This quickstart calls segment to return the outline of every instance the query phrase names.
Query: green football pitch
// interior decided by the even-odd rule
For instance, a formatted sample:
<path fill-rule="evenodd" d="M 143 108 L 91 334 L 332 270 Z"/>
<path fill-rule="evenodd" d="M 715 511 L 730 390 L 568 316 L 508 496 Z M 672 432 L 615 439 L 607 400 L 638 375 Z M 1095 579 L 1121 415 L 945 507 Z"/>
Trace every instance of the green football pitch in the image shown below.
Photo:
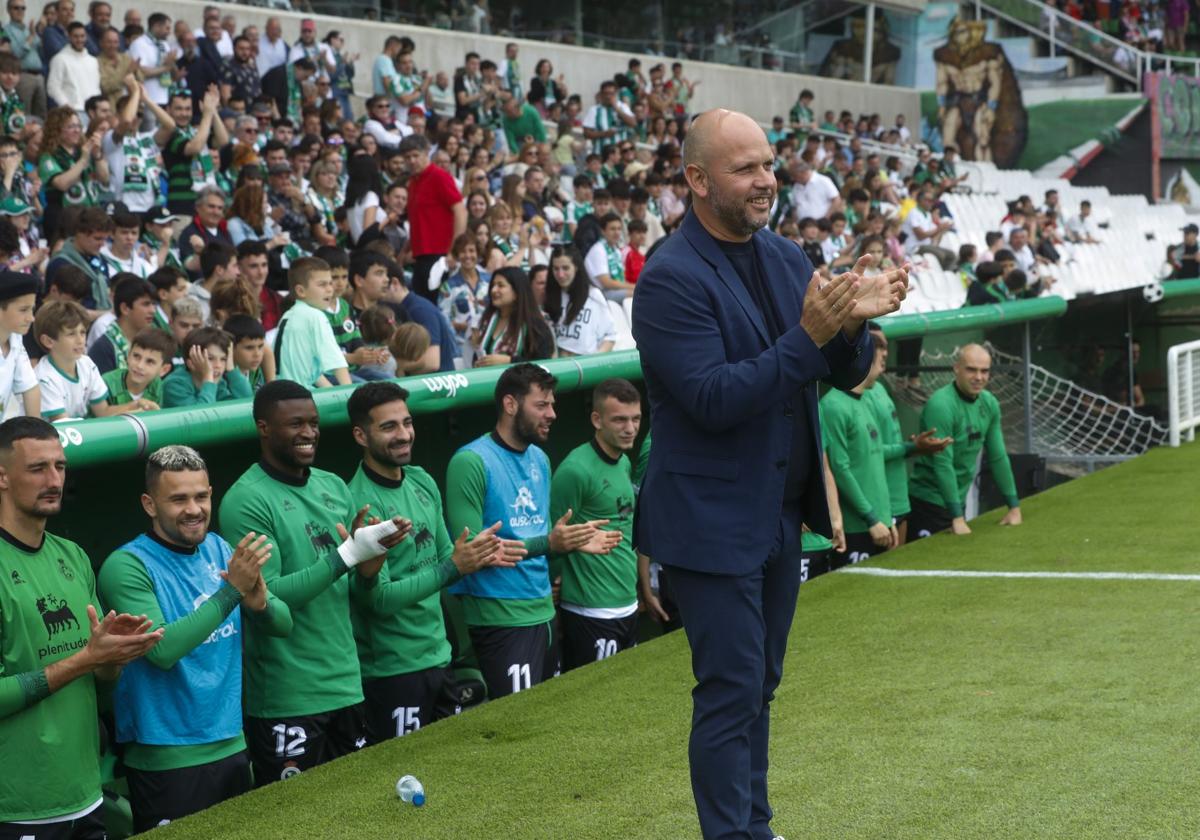
<path fill-rule="evenodd" d="M 1119 573 L 1109 577 L 880 576 L 842 571 L 802 585 L 782 686 L 773 707 L 771 789 L 776 831 L 790 838 L 1177 838 L 1200 836 L 1200 695 L 1196 681 L 1200 632 L 1200 504 L 1196 496 L 1200 443 L 1176 450 L 1163 449 L 1029 499 L 1021 528 L 999 528 L 997 512 L 980 517 L 970 538 L 940 536 L 903 548 L 875 566 L 899 570 L 967 570 L 979 572 Z M 232 801 L 154 832 L 154 838 L 381 838 L 513 840 L 532 838 L 698 838 L 688 779 L 686 752 L 691 684 L 686 639 L 677 632 L 590 667 Z M 429 801 L 422 809 L 402 804 L 393 792 L 396 779 L 409 772 L 423 780 Z M 1135 571 L 1185 577 L 1134 578 Z"/>

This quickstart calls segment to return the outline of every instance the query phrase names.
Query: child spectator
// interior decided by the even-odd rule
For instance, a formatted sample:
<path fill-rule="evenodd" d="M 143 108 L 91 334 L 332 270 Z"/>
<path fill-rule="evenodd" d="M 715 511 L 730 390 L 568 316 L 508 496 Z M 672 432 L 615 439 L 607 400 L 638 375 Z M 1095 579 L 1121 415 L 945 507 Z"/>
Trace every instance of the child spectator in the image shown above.
<path fill-rule="evenodd" d="M 368 348 L 387 351 L 396 328 L 396 315 L 393 309 L 385 304 L 374 304 L 363 311 L 360 316 L 359 323 L 363 341 Z M 360 378 L 369 380 L 393 379 L 397 374 L 396 359 L 388 352 L 380 354 L 381 362 L 360 366 L 356 372 Z"/>
<path fill-rule="evenodd" d="M 628 222 L 627 229 L 629 239 L 628 248 L 624 261 L 625 278 L 630 285 L 636 284 L 641 271 L 645 265 L 646 259 L 642 251 L 648 234 L 648 226 L 645 221 L 638 219 L 632 219 Z"/>
<path fill-rule="evenodd" d="M 118 210 L 112 213 L 113 227 L 110 243 L 101 249 L 101 254 L 109 263 L 114 273 L 127 272 L 144 279 L 154 271 L 155 265 L 138 252 L 138 242 L 140 234 L 140 219 L 134 214 L 125 210 Z"/>
<path fill-rule="evenodd" d="M 222 327 L 227 319 L 236 315 L 247 315 L 257 318 L 260 307 L 256 296 L 249 286 L 240 279 L 226 279 L 213 288 L 210 301 L 211 311 L 211 325 Z"/>
<path fill-rule="evenodd" d="M 287 275 L 294 303 L 281 319 L 276 338 L 276 355 L 280 378 L 293 380 L 306 386 L 329 387 L 333 384 L 327 376 L 329 371 L 338 385 L 352 384 L 346 360 L 338 344 L 325 313 L 333 304 L 333 280 L 328 264 L 319 258 L 305 257 L 292 264 Z"/>
<path fill-rule="evenodd" d="M 15 396 L 20 396 L 25 416 L 39 416 L 41 409 L 41 394 L 37 378 L 22 339 L 34 322 L 37 282 L 33 276 L 11 271 L 0 271 L 0 407 L 4 406 Z"/>
<path fill-rule="evenodd" d="M 1001 303 L 1011 299 L 1007 288 L 1002 266 L 996 262 L 981 262 L 976 269 L 976 275 L 967 290 L 966 306 L 974 306 Z M 1021 280 L 1022 286 L 1024 282 L 1023 276 Z"/>
<path fill-rule="evenodd" d="M 112 297 L 116 317 L 90 347 L 88 354 L 102 374 L 126 366 L 126 359 L 133 337 L 146 328 L 152 326 L 155 313 L 154 288 L 149 283 L 133 275 L 128 275 L 115 284 Z"/>
<path fill-rule="evenodd" d="M 85 355 L 87 312 L 80 304 L 64 301 L 44 304 L 34 320 L 35 338 L 47 352 L 34 369 L 41 391 L 41 413 L 43 418 L 50 421 L 85 418 L 90 413 L 96 416 L 107 416 L 144 410 L 142 402 L 132 402 L 117 407 L 107 404 L 108 389 L 94 362 Z"/>
<path fill-rule="evenodd" d="M 414 322 L 407 322 L 396 327 L 389 345 L 389 350 L 396 366 L 395 375 L 399 377 L 431 372 L 426 357 L 431 344 L 430 335 L 424 327 Z"/>
<path fill-rule="evenodd" d="M 268 372 L 266 363 L 268 356 L 265 345 L 265 330 L 261 322 L 248 315 L 242 314 L 231 315 L 225 322 L 223 328 L 233 339 L 233 365 L 245 376 L 254 392 L 274 378 L 273 359 Z"/>
<path fill-rule="evenodd" d="M 200 304 L 204 321 L 208 323 L 211 317 L 211 298 L 214 287 L 223 281 L 237 278 L 239 273 L 236 250 L 228 243 L 218 240 L 208 244 L 200 253 L 199 260 L 202 279 L 189 286 L 188 294 Z"/>
<path fill-rule="evenodd" d="M 102 376 L 109 393 L 107 401 L 109 405 L 123 405 L 131 403 L 140 403 L 143 410 L 155 410 L 161 407 L 163 400 L 163 385 L 161 377 L 175 350 L 174 343 L 168 334 L 157 328 L 151 327 L 142 330 L 133 337 L 126 361 L 127 367 L 111 370 Z"/>
<path fill-rule="evenodd" d="M 60 268 L 48 286 L 45 297 L 45 301 L 68 300 L 82 304 L 90 291 L 90 280 L 82 270 L 72 265 L 65 265 Z"/>
<path fill-rule="evenodd" d="M 349 286 L 349 257 L 344 249 L 331 246 L 322 246 L 313 255 L 329 264 L 333 285 L 333 299 L 330 306 L 324 312 L 351 372 L 355 373 L 359 365 L 370 363 L 374 361 L 365 354 L 358 352 L 363 345 L 363 339 L 358 324 L 353 316 L 347 294 Z"/>
<path fill-rule="evenodd" d="M 172 308 L 176 301 L 188 296 L 190 283 L 186 275 L 181 269 L 171 266 L 165 266 L 151 273 L 147 279 L 154 290 L 155 304 L 154 326 L 169 333 Z"/>
<path fill-rule="evenodd" d="M 821 240 L 821 232 L 818 221 L 811 217 L 806 217 L 799 222 L 800 235 L 803 241 L 801 247 L 812 263 L 815 271 L 826 265 Z"/>
<path fill-rule="evenodd" d="M 574 199 L 566 205 L 565 220 L 567 231 L 564 241 L 568 242 L 572 241 L 578 222 L 586 215 L 592 213 L 593 185 L 591 180 L 585 175 L 576 175 L 573 180 Z"/>
<path fill-rule="evenodd" d="M 251 398 L 253 394 L 249 381 L 230 361 L 232 353 L 232 338 L 224 330 L 213 327 L 202 327 L 191 332 L 183 345 L 184 365 L 174 368 L 163 382 L 164 407 L 205 405 L 227 400 Z"/>
<path fill-rule="evenodd" d="M 172 365 L 179 366 L 183 364 L 182 349 L 185 341 L 192 331 L 201 328 L 204 324 L 202 310 L 199 302 L 190 296 L 186 296 L 176 301 L 172 306 L 172 313 L 169 325 L 169 329 L 176 344 L 176 352 L 172 360 Z"/>

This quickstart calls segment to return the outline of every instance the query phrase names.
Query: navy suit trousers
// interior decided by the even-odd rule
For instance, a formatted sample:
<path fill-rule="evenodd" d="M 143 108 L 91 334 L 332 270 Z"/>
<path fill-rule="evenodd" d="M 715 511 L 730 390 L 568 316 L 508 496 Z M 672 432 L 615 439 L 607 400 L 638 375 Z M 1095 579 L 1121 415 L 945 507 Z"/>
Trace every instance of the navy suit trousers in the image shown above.
<path fill-rule="evenodd" d="M 668 569 L 673 592 L 691 648 L 693 673 L 697 683 L 693 691 L 693 716 L 689 750 L 692 786 L 704 840 L 770 840 L 774 835 L 769 825 L 772 815 L 767 796 L 769 705 L 781 678 L 783 661 L 801 579 L 801 517 L 799 507 L 785 505 L 775 541 L 763 564 L 748 575 L 730 576 L 696 572 L 672 566 Z"/>

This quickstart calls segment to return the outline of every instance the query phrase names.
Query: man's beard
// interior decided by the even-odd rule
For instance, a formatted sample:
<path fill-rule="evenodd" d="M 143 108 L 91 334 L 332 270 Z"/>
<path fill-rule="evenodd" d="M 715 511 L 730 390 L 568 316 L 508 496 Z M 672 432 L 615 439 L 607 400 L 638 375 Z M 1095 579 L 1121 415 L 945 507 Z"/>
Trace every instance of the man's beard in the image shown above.
<path fill-rule="evenodd" d="M 523 411 L 516 416 L 514 425 L 517 436 L 527 445 L 542 444 L 546 442 L 546 438 L 542 437 L 538 429 L 538 421 L 530 419 Z"/>
<path fill-rule="evenodd" d="M 744 200 L 728 197 L 721 193 L 715 185 L 710 183 L 708 200 L 713 211 L 729 232 L 739 236 L 751 236 L 767 225 L 769 218 L 760 222 L 750 217 L 748 207 Z"/>

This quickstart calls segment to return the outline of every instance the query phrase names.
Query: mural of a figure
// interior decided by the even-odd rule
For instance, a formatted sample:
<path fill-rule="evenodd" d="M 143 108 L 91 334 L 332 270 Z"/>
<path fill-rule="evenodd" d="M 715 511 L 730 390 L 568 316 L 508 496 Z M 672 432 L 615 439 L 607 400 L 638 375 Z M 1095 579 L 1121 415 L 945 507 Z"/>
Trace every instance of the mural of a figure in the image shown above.
<path fill-rule="evenodd" d="M 835 42 L 824 59 L 819 74 L 822 76 L 853 81 L 862 81 L 864 70 L 863 61 L 865 46 L 866 20 L 861 18 L 851 20 L 851 36 Z M 887 18 L 881 14 L 876 16 L 873 37 L 872 71 L 870 83 L 894 85 L 897 63 L 901 56 L 900 47 L 887 39 L 888 31 Z"/>
<path fill-rule="evenodd" d="M 1028 134 L 1028 116 L 1021 100 L 1021 91 L 1011 64 L 998 44 L 983 41 L 987 23 L 955 19 L 948 29 L 949 41 L 934 52 L 939 119 L 944 144 L 957 146 L 963 159 L 993 162 L 1001 168 L 1015 166 L 1025 145 Z"/>

